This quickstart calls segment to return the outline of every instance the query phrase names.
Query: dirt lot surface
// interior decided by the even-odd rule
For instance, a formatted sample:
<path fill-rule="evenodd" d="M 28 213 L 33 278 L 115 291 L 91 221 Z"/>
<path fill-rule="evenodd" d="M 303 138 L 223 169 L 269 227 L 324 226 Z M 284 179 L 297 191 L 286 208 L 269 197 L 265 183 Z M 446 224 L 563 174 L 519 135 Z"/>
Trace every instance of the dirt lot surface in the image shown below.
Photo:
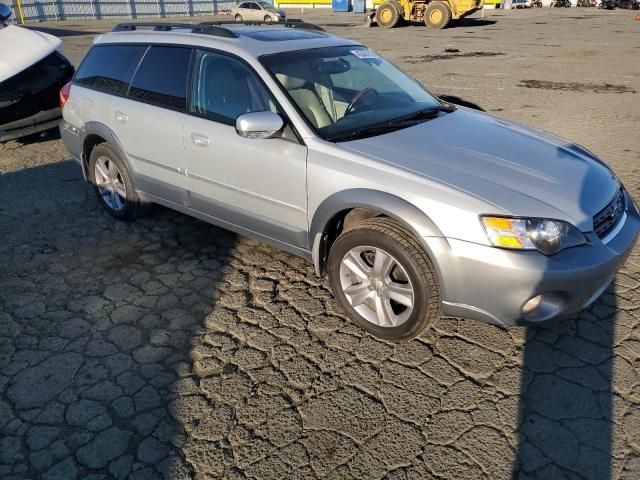
<path fill-rule="evenodd" d="M 333 300 L 326 281 L 315 279 L 311 263 L 162 208 L 134 224 L 118 223 L 105 214 L 58 139 L 51 137 L 11 142 L 0 147 L 0 477 L 7 479 L 137 478 L 322 478 L 579 479 L 640 478 L 640 260 L 637 249 L 608 292 L 579 318 L 536 329 L 500 328 L 470 321 L 444 318 L 418 340 L 398 345 L 379 342 L 348 323 Z M 640 153 L 640 23 L 634 20 L 636 12 L 572 9 L 495 12 L 486 19 L 472 18 L 455 28 L 434 32 L 419 26 L 389 30 L 360 28 L 361 15 L 304 12 L 304 16 L 336 34 L 361 40 L 425 82 L 435 92 L 550 131 L 585 145 L 610 163 L 636 198 L 640 195 L 638 160 Z M 96 34 L 110 26 L 109 22 L 38 23 L 37 27 L 64 36 L 64 51 L 77 63 Z"/>

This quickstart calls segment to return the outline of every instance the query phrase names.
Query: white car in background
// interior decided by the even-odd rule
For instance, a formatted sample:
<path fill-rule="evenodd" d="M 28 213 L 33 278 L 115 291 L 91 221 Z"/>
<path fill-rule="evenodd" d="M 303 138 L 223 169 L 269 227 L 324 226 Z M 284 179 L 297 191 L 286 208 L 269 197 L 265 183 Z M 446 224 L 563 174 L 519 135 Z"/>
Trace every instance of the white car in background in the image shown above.
<path fill-rule="evenodd" d="M 61 119 L 61 110 L 59 104 L 59 90 L 73 77 L 74 67 L 58 50 L 62 44 L 61 40 L 55 36 L 6 23 L 11 14 L 11 9 L 5 4 L 0 4 L 0 142 L 6 141 L 44 131 L 56 127 Z"/>
<path fill-rule="evenodd" d="M 286 12 L 281 9 L 277 9 L 270 3 L 263 1 L 248 1 L 239 3 L 238 5 L 231 8 L 231 14 L 236 22 L 249 21 L 260 21 L 269 22 L 286 21 Z"/>

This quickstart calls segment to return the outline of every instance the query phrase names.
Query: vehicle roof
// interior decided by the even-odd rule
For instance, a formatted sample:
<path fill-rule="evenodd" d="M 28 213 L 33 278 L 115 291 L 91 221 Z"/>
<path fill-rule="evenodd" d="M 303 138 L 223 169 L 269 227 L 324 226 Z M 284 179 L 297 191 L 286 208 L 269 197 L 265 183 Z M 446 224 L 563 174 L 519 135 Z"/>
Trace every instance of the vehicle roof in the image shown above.
<path fill-rule="evenodd" d="M 129 31 L 110 32 L 102 35 L 96 39 L 95 44 L 116 43 L 143 43 L 174 44 L 222 49 L 243 56 L 257 57 L 268 54 L 307 49 L 338 46 L 361 45 L 354 41 L 333 36 L 325 32 L 306 29 L 271 26 L 231 26 L 226 28 L 238 37 L 230 38 L 202 33 L 191 33 L 190 28 L 198 27 L 185 24 L 185 28 L 173 28 L 169 31 L 160 31 L 144 29 Z"/>

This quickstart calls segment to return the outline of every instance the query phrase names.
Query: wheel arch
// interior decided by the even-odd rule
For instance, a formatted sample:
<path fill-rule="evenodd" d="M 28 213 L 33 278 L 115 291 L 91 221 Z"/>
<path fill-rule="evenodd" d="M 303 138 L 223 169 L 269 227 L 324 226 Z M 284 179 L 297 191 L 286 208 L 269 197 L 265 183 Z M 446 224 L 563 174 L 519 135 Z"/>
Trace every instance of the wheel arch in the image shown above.
<path fill-rule="evenodd" d="M 89 180 L 88 169 L 90 156 L 93 148 L 101 143 L 107 143 L 113 148 L 129 170 L 129 172 L 133 172 L 132 168 L 121 142 L 112 130 L 104 124 L 92 121 L 85 124 L 83 137 L 81 162 L 84 176 L 87 181 Z"/>
<path fill-rule="evenodd" d="M 397 221 L 413 234 L 432 261 L 440 279 L 441 277 L 434 253 L 425 238 L 432 237 L 444 238 L 443 234 L 426 214 L 409 202 L 397 196 L 382 191 L 366 189 L 350 189 L 333 194 L 322 202 L 316 210 L 310 225 L 309 242 L 312 247 L 312 256 L 316 273 L 321 277 L 326 275 L 328 254 L 332 244 L 344 228 L 346 219 L 348 225 L 349 215 L 354 222 L 375 216 L 387 216 Z"/>

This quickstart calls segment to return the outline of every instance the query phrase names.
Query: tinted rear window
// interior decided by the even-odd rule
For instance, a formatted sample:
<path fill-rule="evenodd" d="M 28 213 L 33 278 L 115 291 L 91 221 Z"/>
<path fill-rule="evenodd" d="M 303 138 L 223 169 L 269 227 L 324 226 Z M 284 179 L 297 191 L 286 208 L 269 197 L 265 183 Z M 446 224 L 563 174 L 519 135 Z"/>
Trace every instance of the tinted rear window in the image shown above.
<path fill-rule="evenodd" d="M 132 76 L 146 48 L 144 45 L 107 45 L 103 46 L 96 46 L 91 49 L 80 66 L 75 78 L 75 82 L 109 93 L 120 94 L 125 94 Z"/>
<path fill-rule="evenodd" d="M 131 84 L 129 95 L 155 105 L 181 110 L 186 110 L 187 82 L 191 53 L 191 49 L 179 47 L 152 46 L 145 55 L 139 67 Z"/>

